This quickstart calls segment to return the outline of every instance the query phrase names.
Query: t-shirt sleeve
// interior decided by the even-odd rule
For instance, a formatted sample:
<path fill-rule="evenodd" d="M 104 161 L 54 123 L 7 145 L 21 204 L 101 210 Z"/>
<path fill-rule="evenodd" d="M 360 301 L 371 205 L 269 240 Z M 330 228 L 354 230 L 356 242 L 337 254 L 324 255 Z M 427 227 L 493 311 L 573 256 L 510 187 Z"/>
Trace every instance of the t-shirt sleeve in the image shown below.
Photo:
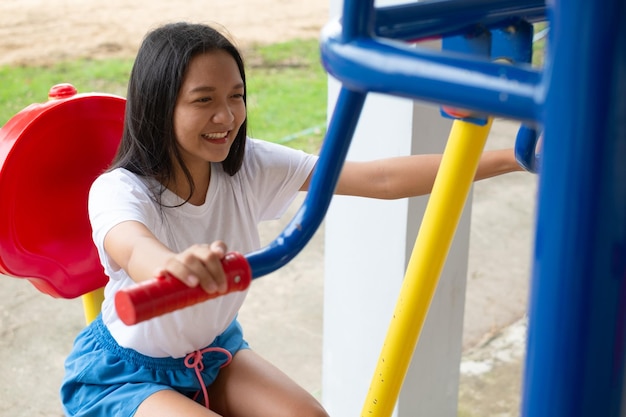
<path fill-rule="evenodd" d="M 90 188 L 88 205 L 89 217 L 92 229 L 92 238 L 98 250 L 101 260 L 108 262 L 110 267 L 115 270 L 120 269 L 108 257 L 104 250 L 104 240 L 108 232 L 116 225 L 125 221 L 137 221 L 147 225 L 146 208 L 151 205 L 149 196 L 143 188 L 132 178 L 117 171 L 113 171 L 104 174 L 97 178 Z"/>
<path fill-rule="evenodd" d="M 253 139 L 248 140 L 244 166 L 260 210 L 260 220 L 271 220 L 281 217 L 295 198 L 304 182 L 312 171 L 319 157 L 298 150 L 274 143 Z"/>

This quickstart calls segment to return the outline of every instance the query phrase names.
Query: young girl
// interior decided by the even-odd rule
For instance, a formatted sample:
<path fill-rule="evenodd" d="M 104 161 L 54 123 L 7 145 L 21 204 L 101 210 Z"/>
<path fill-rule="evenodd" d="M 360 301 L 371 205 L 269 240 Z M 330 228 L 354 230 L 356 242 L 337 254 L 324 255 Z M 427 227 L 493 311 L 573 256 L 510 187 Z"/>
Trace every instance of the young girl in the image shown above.
<path fill-rule="evenodd" d="M 204 25 L 181 23 L 165 25 L 148 34 L 139 50 L 129 81 L 124 131 L 119 151 L 111 168 L 93 183 L 88 206 L 96 245 L 108 279 L 101 315 L 78 335 L 73 350 L 66 362 L 66 375 L 60 392 L 67 416 L 149 416 L 310 417 L 327 415 L 318 401 L 248 347 L 236 318 L 246 292 L 233 293 L 132 326 L 122 324 L 112 303 L 117 290 L 168 272 L 190 286 L 200 286 L 209 293 L 224 293 L 226 285 L 220 262 L 228 249 L 246 254 L 260 247 L 257 223 L 281 216 L 300 190 L 306 192 L 317 157 L 268 142 L 251 139 L 246 136 L 246 86 L 243 60 L 234 45 L 214 29 Z M 430 193 L 440 161 L 441 155 L 418 155 L 367 162 L 346 162 L 337 185 L 337 194 L 392 199 Z M 519 170 L 511 149 L 483 153 L 476 180 Z"/>

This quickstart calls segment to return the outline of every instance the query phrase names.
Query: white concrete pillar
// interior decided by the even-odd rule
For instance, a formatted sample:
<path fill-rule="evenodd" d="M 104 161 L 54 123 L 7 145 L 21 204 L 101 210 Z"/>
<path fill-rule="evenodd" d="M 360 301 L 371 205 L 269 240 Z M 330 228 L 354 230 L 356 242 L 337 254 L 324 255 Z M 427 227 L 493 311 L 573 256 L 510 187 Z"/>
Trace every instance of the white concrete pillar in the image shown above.
<path fill-rule="evenodd" d="M 322 400 L 331 416 L 359 416 L 378 360 L 428 197 L 389 201 L 335 196 L 325 220 L 325 260 Z M 469 240 L 471 196 L 462 217 L 417 347 L 394 413 L 398 417 L 452 417 L 457 415 L 458 380 L 462 345 L 462 334 Z M 452 122 L 440 116 L 438 107 L 378 94 L 369 94 L 348 155 L 348 160 L 367 160 L 389 156 L 443 152 Z M 339 86 L 335 80 L 329 79 L 329 116 L 333 109 Z M 331 0 L 331 20 L 341 14 L 342 0 Z"/>

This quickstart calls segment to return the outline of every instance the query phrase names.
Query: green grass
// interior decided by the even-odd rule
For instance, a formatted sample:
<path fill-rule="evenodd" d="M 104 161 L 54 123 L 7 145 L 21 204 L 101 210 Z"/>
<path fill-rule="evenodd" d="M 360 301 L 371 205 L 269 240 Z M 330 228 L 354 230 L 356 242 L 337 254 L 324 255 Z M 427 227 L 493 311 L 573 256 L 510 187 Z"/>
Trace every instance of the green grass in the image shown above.
<path fill-rule="evenodd" d="M 319 61 L 319 48 L 317 40 L 296 40 L 270 45 L 255 45 L 242 51 L 247 67 L 248 105 L 248 118 L 249 136 L 281 143 L 310 152 L 318 152 L 325 130 L 327 101 L 326 86 L 326 75 Z M 70 82 L 81 92 L 99 92 L 124 96 L 132 63 L 131 59 L 88 60 L 84 59 L 42 67 L 28 67 L 16 66 L 0 67 L 0 126 L 25 107 L 32 103 L 46 102 L 49 88 L 57 83 Z M 534 66 L 541 66 L 543 61 L 544 39 L 535 45 Z M 536 26 L 537 31 L 541 30 L 546 24 Z"/>
<path fill-rule="evenodd" d="M 14 67 L 10 66 L 0 67 L 0 78 L 2 82 L 0 90 L 0 125 L 4 125 L 12 116 L 31 103 L 46 102 L 48 91 L 52 85 L 67 82 L 71 82 L 79 92 L 90 92 L 94 91 L 112 94 L 124 95 L 131 65 L 131 61 L 113 60 L 98 61 L 86 60 L 80 60 L 69 62 L 63 62 L 53 66 L 39 67 Z"/>
<path fill-rule="evenodd" d="M 256 45 L 243 51 L 247 69 L 249 135 L 258 138 L 278 142 L 311 152 L 317 152 L 323 138 L 326 115 L 326 75 L 319 62 L 318 40 L 295 41 L 270 45 Z M 125 96 L 127 82 L 132 64 L 132 59 L 86 60 L 82 59 L 43 67 L 0 66 L 0 126 L 4 125 L 15 114 L 30 104 L 46 102 L 49 88 L 58 83 L 70 82 L 76 87 L 79 93 L 98 92 Z"/>
<path fill-rule="evenodd" d="M 264 46 L 245 51 L 248 68 L 247 77 L 248 93 L 248 123 L 250 136 L 285 144 L 312 152 L 318 152 L 325 129 L 327 98 L 326 90 L 327 78 L 319 60 L 318 41 L 293 41 L 268 47 Z"/>
<path fill-rule="evenodd" d="M 545 54 L 546 44 L 546 38 L 544 38 L 539 40 L 535 42 L 533 46 L 532 61 L 532 65 L 539 68 L 543 67 Z M 542 22 L 534 25 L 534 31 L 536 34 L 549 26 L 546 22 Z"/>

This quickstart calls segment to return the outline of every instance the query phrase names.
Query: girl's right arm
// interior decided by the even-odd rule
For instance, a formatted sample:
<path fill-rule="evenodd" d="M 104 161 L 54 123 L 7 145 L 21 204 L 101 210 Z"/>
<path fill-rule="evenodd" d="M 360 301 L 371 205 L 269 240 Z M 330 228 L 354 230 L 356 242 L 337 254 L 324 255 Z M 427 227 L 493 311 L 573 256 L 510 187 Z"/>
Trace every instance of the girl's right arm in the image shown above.
<path fill-rule="evenodd" d="M 224 258 L 227 250 L 226 245 L 219 240 L 210 244 L 194 245 L 179 253 L 173 252 L 159 241 L 144 224 L 136 221 L 125 221 L 114 226 L 105 236 L 104 247 L 109 257 L 127 273 L 134 281 L 139 282 L 153 278 L 157 276 L 169 274 L 179 279 L 191 287 L 199 285 L 209 293 L 225 293 L 227 288 L 225 275 L 220 261 Z"/>

